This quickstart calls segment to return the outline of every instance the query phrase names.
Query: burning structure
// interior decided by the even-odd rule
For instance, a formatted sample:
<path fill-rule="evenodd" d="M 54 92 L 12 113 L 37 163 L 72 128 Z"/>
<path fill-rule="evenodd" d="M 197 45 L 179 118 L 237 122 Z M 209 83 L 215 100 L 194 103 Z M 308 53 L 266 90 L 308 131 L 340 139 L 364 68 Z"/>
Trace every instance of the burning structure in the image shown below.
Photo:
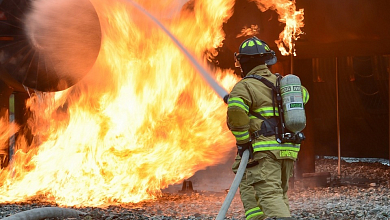
<path fill-rule="evenodd" d="M 127 1 L 88 0 L 80 1 L 54 1 L 4 0 L 0 2 L 0 61 L 2 117 L 2 170 L 0 176 L 0 201 L 22 201 L 36 195 L 43 195 L 46 200 L 62 205 L 96 205 L 127 202 L 138 202 L 159 196 L 161 189 L 190 177 L 197 171 L 218 164 L 225 163 L 234 149 L 234 142 L 225 124 L 226 106 L 196 72 L 191 65 L 165 34 Z M 389 16 L 384 10 L 387 2 L 371 3 L 363 10 L 356 1 L 314 3 L 307 1 L 292 1 L 196 1 L 185 2 L 139 2 L 150 12 L 158 17 L 198 60 L 214 70 L 213 77 L 228 90 L 238 79 L 234 71 L 233 54 L 245 36 L 255 34 L 268 42 L 273 42 L 280 62 L 271 69 L 284 75 L 292 72 L 299 76 L 312 95 L 307 110 L 308 126 L 304 131 L 307 138 L 302 147 L 297 174 L 314 172 L 314 155 L 337 155 L 338 144 L 343 146 L 343 156 L 381 157 L 388 154 L 388 77 L 390 48 L 384 44 L 389 38 L 387 23 L 370 27 L 357 15 L 366 14 L 364 21 Z M 370 139 L 353 133 L 371 134 Z M 14 123 L 9 123 L 8 116 L 15 117 Z M 303 25 L 303 10 L 296 9 L 303 8 L 305 13 L 305 25 Z M 376 150 L 367 152 L 366 146 Z"/>

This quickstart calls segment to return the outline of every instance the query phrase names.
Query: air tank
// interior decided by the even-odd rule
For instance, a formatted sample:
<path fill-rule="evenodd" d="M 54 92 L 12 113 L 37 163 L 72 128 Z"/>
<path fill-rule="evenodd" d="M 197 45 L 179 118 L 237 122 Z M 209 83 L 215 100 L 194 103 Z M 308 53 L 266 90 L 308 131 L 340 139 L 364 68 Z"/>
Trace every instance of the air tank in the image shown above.
<path fill-rule="evenodd" d="M 301 131 L 305 128 L 306 124 L 306 119 L 303 99 L 301 82 L 298 76 L 291 74 L 284 76 L 280 81 L 280 87 L 281 95 L 283 103 L 283 112 L 285 127 L 290 131 L 296 133 Z"/>

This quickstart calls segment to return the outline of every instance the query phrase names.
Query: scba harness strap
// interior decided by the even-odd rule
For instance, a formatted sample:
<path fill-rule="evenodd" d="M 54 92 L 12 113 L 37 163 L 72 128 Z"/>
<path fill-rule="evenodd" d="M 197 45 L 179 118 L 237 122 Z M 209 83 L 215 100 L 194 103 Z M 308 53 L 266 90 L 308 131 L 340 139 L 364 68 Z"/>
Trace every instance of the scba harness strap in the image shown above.
<path fill-rule="evenodd" d="M 256 139 L 262 135 L 266 137 L 271 136 L 276 134 L 275 130 L 277 129 L 278 125 L 278 119 L 275 117 L 271 117 L 273 118 L 265 119 L 264 117 L 261 127 L 261 129 L 254 132 L 251 135 L 252 140 Z"/>
<path fill-rule="evenodd" d="M 248 112 L 258 118 L 263 120 L 263 122 L 261 126 L 261 129 L 254 132 L 251 135 L 252 140 L 256 139 L 262 135 L 266 137 L 271 136 L 277 134 L 278 122 L 278 118 L 276 117 L 272 117 L 268 119 L 264 117 L 260 114 L 251 110 Z M 243 79 L 252 78 L 256 79 L 260 81 L 273 90 L 273 93 L 276 94 L 277 92 L 276 88 L 273 83 L 261 76 L 257 75 L 248 75 L 243 78 Z M 274 113 L 274 115 L 276 115 L 275 104 L 275 95 L 273 95 L 273 100 L 272 98 Z"/>
<path fill-rule="evenodd" d="M 256 79 L 260 81 L 272 90 L 273 94 L 272 103 L 274 111 L 274 115 L 276 115 L 275 101 L 278 106 L 278 112 L 279 116 L 274 116 L 268 119 L 262 116 L 262 115 L 251 110 L 248 112 L 258 118 L 263 120 L 260 130 L 255 131 L 251 135 L 252 140 L 256 139 L 262 135 L 266 137 L 270 136 L 275 135 L 276 139 L 279 143 L 285 143 L 287 142 L 296 144 L 300 144 L 305 138 L 304 134 L 301 132 L 296 133 L 298 134 L 293 134 L 287 130 L 284 125 L 283 113 L 282 102 L 279 83 L 282 76 L 276 74 L 278 78 L 277 81 L 276 86 L 271 82 L 265 78 L 261 76 L 257 75 L 249 75 L 244 77 L 243 79 L 252 78 Z"/>

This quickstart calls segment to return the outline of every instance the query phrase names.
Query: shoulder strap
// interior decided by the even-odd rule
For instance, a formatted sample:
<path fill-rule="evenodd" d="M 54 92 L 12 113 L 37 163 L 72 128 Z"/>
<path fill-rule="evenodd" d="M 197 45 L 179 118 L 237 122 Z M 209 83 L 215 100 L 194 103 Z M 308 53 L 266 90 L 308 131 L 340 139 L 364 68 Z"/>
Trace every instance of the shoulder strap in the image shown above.
<path fill-rule="evenodd" d="M 257 75 L 248 75 L 243 78 L 244 79 L 249 78 L 253 78 L 258 80 L 265 84 L 268 87 L 275 91 L 276 91 L 276 88 L 274 84 L 265 78 L 261 76 Z"/>
<path fill-rule="evenodd" d="M 275 114 L 275 96 L 278 96 L 278 89 L 272 82 L 265 78 L 261 76 L 257 75 L 248 75 L 243 78 L 243 79 L 252 78 L 256 79 L 260 81 L 268 87 L 272 89 L 274 96 L 273 94 L 272 102 L 274 110 L 274 114 Z M 263 120 L 267 120 L 264 117 L 257 113 L 250 110 L 250 113 L 258 118 L 262 119 Z M 279 79 L 279 75 L 277 73 L 277 75 Z M 277 101 L 278 99 L 278 97 L 276 97 Z"/>

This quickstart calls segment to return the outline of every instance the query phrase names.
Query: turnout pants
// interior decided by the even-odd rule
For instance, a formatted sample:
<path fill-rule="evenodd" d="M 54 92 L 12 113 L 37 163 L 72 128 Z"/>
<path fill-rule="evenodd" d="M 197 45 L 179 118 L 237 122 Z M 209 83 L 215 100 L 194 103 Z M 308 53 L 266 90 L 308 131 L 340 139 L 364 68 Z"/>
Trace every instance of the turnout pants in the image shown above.
<path fill-rule="evenodd" d="M 289 217 L 291 216 L 289 208 L 288 196 L 287 195 L 289 179 L 293 173 L 294 161 L 290 159 L 278 159 L 269 151 L 264 151 L 260 152 L 255 152 L 254 156 L 254 160 L 258 161 L 258 165 L 246 169 L 246 180 L 248 184 L 253 186 L 258 198 L 259 206 L 267 217 Z"/>
<path fill-rule="evenodd" d="M 246 170 L 239 185 L 239 187 L 240 197 L 244 207 L 245 212 L 246 220 L 261 220 L 265 218 L 265 217 L 258 205 L 257 199 L 255 195 L 255 191 L 253 187 L 247 183 L 246 174 Z M 241 161 L 241 156 L 237 155 L 233 164 L 232 167 L 233 172 L 236 173 L 238 169 L 239 165 Z"/>

